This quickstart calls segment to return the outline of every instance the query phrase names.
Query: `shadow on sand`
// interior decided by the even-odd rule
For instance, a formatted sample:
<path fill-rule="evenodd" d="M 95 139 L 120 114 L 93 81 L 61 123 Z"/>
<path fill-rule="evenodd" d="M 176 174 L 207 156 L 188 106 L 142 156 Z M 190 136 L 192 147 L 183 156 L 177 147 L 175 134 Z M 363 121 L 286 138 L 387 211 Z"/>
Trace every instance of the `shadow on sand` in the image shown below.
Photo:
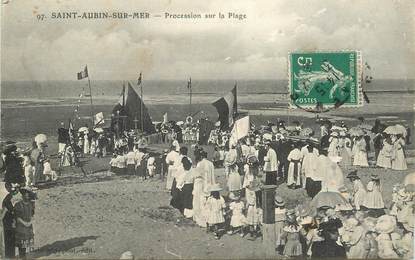
<path fill-rule="evenodd" d="M 82 237 L 78 237 L 72 238 L 65 240 L 53 242 L 52 244 L 48 244 L 41 247 L 30 253 L 30 258 L 36 258 L 45 257 L 53 254 L 74 253 L 72 254 L 79 253 L 92 253 L 93 248 L 85 248 L 87 247 L 77 248 L 83 246 L 87 240 L 96 240 L 99 236 L 86 236 Z"/>

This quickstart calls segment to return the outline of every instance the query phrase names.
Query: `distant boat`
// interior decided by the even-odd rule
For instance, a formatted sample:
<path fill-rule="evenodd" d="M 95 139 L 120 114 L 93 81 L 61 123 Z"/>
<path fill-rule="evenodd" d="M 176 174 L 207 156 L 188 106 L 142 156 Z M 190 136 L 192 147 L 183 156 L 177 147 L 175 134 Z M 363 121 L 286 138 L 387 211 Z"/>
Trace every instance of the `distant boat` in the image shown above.
<path fill-rule="evenodd" d="M 84 94 L 84 97 L 91 97 L 91 94 Z"/>

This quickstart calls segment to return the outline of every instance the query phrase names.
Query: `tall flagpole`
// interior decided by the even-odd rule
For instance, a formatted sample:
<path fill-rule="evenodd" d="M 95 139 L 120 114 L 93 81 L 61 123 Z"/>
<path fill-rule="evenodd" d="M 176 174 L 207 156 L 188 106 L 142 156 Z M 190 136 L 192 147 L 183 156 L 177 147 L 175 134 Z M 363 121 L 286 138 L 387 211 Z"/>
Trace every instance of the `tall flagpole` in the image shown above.
<path fill-rule="evenodd" d="M 93 106 L 92 91 L 91 87 L 90 80 L 89 72 L 87 68 L 87 64 L 85 67 L 87 72 L 88 84 L 90 92 L 90 108 L 92 124 L 93 129 L 95 125 L 94 124 L 94 117 Z"/>
<path fill-rule="evenodd" d="M 140 71 L 140 87 L 141 95 L 140 112 L 141 129 L 142 134 L 143 133 L 144 133 L 143 111 L 143 85 L 142 80 L 143 82 L 142 74 Z"/>
<path fill-rule="evenodd" d="M 189 115 L 193 114 L 192 113 L 192 90 L 191 77 L 190 77 L 188 82 L 189 96 Z"/>

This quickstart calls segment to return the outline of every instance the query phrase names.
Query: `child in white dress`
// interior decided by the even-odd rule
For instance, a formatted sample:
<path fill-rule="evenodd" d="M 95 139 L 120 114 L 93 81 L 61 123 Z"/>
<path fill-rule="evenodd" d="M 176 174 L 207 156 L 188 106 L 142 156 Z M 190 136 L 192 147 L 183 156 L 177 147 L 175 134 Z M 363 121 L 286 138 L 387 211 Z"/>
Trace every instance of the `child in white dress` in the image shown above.
<path fill-rule="evenodd" d="M 44 177 L 45 175 L 46 181 L 55 181 L 57 180 L 57 176 L 56 172 L 51 169 L 51 167 L 50 163 L 48 159 L 46 159 L 43 164 L 44 168 L 43 173 Z"/>
<path fill-rule="evenodd" d="M 243 211 L 245 206 L 243 201 L 240 200 L 240 196 L 233 193 L 232 194 L 231 192 L 229 197 L 232 201 L 229 205 L 232 214 L 230 222 L 231 229 L 229 233 L 234 234 L 237 229 L 239 229 L 239 233 L 242 238 L 244 236 L 243 229 L 246 221 L 245 220 L 245 216 L 243 215 Z"/>
<path fill-rule="evenodd" d="M 23 165 L 25 174 L 26 182 L 26 186 L 30 187 L 33 186 L 34 170 L 35 170 L 34 165 L 31 160 L 29 156 L 25 155 L 24 158 Z"/>
<path fill-rule="evenodd" d="M 205 207 L 207 218 L 208 231 L 214 230 L 215 239 L 220 239 L 220 234 L 219 229 L 221 225 L 225 222 L 224 214 L 224 210 L 226 206 L 224 198 L 220 194 L 221 188 L 219 184 L 215 184 L 210 187 L 211 194 L 205 203 Z"/>

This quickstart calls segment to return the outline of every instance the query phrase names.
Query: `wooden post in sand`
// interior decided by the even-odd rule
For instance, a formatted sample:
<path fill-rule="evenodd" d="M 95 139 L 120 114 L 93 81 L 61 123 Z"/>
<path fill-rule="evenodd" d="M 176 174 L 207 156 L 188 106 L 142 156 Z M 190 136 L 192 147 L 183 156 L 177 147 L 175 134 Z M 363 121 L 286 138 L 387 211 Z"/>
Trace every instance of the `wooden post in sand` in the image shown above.
<path fill-rule="evenodd" d="M 275 185 L 264 185 L 262 189 L 262 196 L 263 218 L 263 228 L 262 232 L 263 238 L 263 246 L 266 258 L 273 258 L 276 256 L 275 245 L 276 241 L 275 226 L 275 204 L 274 200 L 275 198 L 275 193 L 277 186 Z"/>

